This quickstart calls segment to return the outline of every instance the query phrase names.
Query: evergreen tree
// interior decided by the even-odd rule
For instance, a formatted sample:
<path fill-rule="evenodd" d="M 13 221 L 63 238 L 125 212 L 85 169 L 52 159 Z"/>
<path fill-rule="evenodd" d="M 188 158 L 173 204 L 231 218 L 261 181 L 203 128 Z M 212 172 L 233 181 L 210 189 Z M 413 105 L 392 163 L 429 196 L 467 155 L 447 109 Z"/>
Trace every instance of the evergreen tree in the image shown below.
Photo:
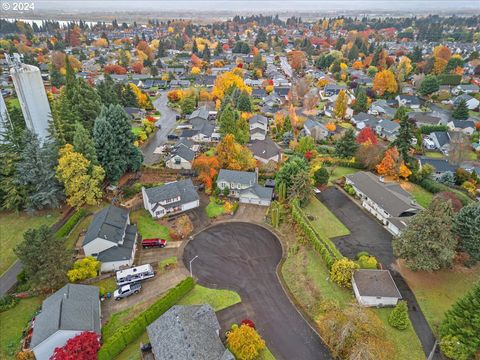
<path fill-rule="evenodd" d="M 404 301 L 399 301 L 395 307 L 391 312 L 388 317 L 388 323 L 393 327 L 399 330 L 406 330 L 409 324 L 408 310 L 407 303 Z"/>
<path fill-rule="evenodd" d="M 423 80 L 421 84 L 419 89 L 419 93 L 423 95 L 429 95 L 439 90 L 439 83 L 437 77 L 434 75 L 427 75 Z"/>
<path fill-rule="evenodd" d="M 219 55 L 223 53 L 223 48 L 221 43 L 219 42 L 217 42 L 217 45 L 214 51 L 214 55 L 218 56 Z"/>
<path fill-rule="evenodd" d="M 440 199 L 434 199 L 428 208 L 421 211 L 411 220 L 408 227 L 398 237 L 393 240 L 393 247 L 395 256 L 405 259 L 407 267 L 414 271 L 420 270 L 433 271 L 451 266 L 457 245 L 457 242 L 452 232 L 453 220 L 453 209 L 450 201 L 446 202 Z"/>
<path fill-rule="evenodd" d="M 73 140 L 74 151 L 80 153 L 88 160 L 94 165 L 98 165 L 98 161 L 96 155 L 95 145 L 93 140 L 89 133 L 83 126 L 81 123 L 77 122 L 75 127 L 75 131 L 74 135 Z"/>
<path fill-rule="evenodd" d="M 44 225 L 36 229 L 30 229 L 25 232 L 24 240 L 13 250 L 22 263 L 23 268 L 29 280 L 34 288 L 47 289 L 57 288 L 63 285 L 67 282 L 66 273 L 69 268 L 72 261 L 71 255 L 65 246 L 63 239 L 55 237 L 53 233 L 48 226 Z"/>
<path fill-rule="evenodd" d="M 423 59 L 422 49 L 420 47 L 416 46 L 414 49 L 414 50 L 409 56 L 412 62 L 417 63 L 422 61 Z"/>
<path fill-rule="evenodd" d="M 119 92 L 119 94 L 121 101 L 121 105 L 124 107 L 138 107 L 138 103 L 137 98 L 133 90 L 130 86 L 126 85 L 118 84 L 117 91 L 117 95 Z"/>
<path fill-rule="evenodd" d="M 97 86 L 97 91 L 103 105 L 107 106 L 111 104 L 115 105 L 119 103 L 118 95 L 115 88 L 115 84 L 111 76 L 107 74 L 104 80 L 100 82 Z"/>
<path fill-rule="evenodd" d="M 157 52 L 157 56 L 158 58 L 162 58 L 165 57 L 165 47 L 163 41 L 160 41 L 158 47 Z"/>
<path fill-rule="evenodd" d="M 196 105 L 195 96 L 185 96 L 180 102 L 181 113 L 183 117 L 184 116 L 190 114 L 195 110 Z"/>
<path fill-rule="evenodd" d="M 237 109 L 242 112 L 252 112 L 252 104 L 250 98 L 250 97 L 247 92 L 242 92 L 239 97 L 237 103 Z"/>
<path fill-rule="evenodd" d="M 354 44 L 351 48 L 349 52 L 348 51 L 348 56 L 347 56 L 350 61 L 355 61 L 359 56 L 359 51 L 358 47 Z"/>
<path fill-rule="evenodd" d="M 358 145 L 355 140 L 355 134 L 353 129 L 349 128 L 341 138 L 337 142 L 335 145 L 335 154 L 342 158 L 349 158 L 353 157 L 358 147 Z"/>
<path fill-rule="evenodd" d="M 402 106 L 397 110 L 395 118 L 400 120 L 400 124 L 399 133 L 393 144 L 396 146 L 404 161 L 408 163 L 413 159 L 410 154 L 410 150 L 414 148 L 411 143 L 414 137 L 413 130 L 413 126 L 408 117 L 405 107 Z"/>
<path fill-rule="evenodd" d="M 444 319 L 440 326 L 439 332 L 441 337 L 440 346 L 441 350 L 448 358 L 462 360 L 473 359 L 480 348 L 480 282 L 477 282 L 469 292 L 462 297 L 458 299 L 456 303 L 445 313 Z"/>
<path fill-rule="evenodd" d="M 82 124 L 87 130 L 91 131 L 93 128 L 94 122 L 100 111 L 101 107 L 101 100 L 95 89 L 88 84 L 84 79 L 78 79 L 77 85 L 74 88 L 72 96 L 70 100 L 73 107 L 73 111 L 77 114 Z"/>
<path fill-rule="evenodd" d="M 461 249 L 469 254 L 473 262 L 480 261 L 480 203 L 476 202 L 464 207 L 459 211 L 454 220 L 454 226 L 453 231 L 458 237 L 460 241 L 459 245 Z"/>
<path fill-rule="evenodd" d="M 466 102 L 463 98 L 455 107 L 453 111 L 452 116 L 455 119 L 464 120 L 468 119 L 469 115 L 469 110 Z"/>
<path fill-rule="evenodd" d="M 368 97 L 365 91 L 363 89 L 358 91 L 354 105 L 352 106 L 356 113 L 365 112 L 368 110 Z"/>
<path fill-rule="evenodd" d="M 194 38 L 192 48 L 192 54 L 198 54 L 199 51 L 198 48 L 196 40 Z"/>
<path fill-rule="evenodd" d="M 235 109 L 230 105 L 232 104 L 227 104 L 225 108 L 222 110 L 218 119 L 219 129 L 221 135 L 224 136 L 228 134 L 233 134 L 235 137 L 236 131 L 236 121 L 237 115 Z"/>
<path fill-rule="evenodd" d="M 205 46 L 205 50 L 204 48 L 202 59 L 203 57 L 203 59 L 207 64 L 210 63 L 211 55 L 210 50 L 206 44 Z"/>
<path fill-rule="evenodd" d="M 263 43 L 267 42 L 267 37 L 265 32 L 263 28 L 261 27 L 260 27 L 255 40 L 255 45 L 256 47 L 259 43 Z"/>
<path fill-rule="evenodd" d="M 253 65 L 255 69 L 260 69 L 262 70 L 264 66 L 262 58 L 262 55 L 259 53 L 255 55 L 253 59 Z"/>

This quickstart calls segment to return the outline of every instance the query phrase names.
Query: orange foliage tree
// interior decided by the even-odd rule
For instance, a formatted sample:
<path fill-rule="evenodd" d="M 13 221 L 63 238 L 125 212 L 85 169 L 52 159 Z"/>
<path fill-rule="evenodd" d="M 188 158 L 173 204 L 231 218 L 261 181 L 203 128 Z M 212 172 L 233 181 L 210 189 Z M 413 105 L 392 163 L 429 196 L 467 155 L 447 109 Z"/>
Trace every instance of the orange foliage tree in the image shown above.
<path fill-rule="evenodd" d="M 392 94 L 397 92 L 398 87 L 397 82 L 393 73 L 389 70 L 385 70 L 378 72 L 375 76 L 373 83 L 373 90 L 377 92 L 378 95 L 383 95 L 386 93 Z"/>
<path fill-rule="evenodd" d="M 243 171 L 250 170 L 254 169 L 256 165 L 256 161 L 253 156 L 252 152 L 246 147 L 236 142 L 232 134 L 227 134 L 219 143 L 216 148 L 216 151 L 221 168 L 233 170 Z"/>
<path fill-rule="evenodd" d="M 217 157 L 213 156 L 209 156 L 202 154 L 193 161 L 192 168 L 198 172 L 198 178 L 205 186 L 206 192 L 209 193 L 211 192 L 213 184 L 213 179 L 218 172 L 219 166 L 219 161 Z"/>
<path fill-rule="evenodd" d="M 288 59 L 291 67 L 297 72 L 303 69 L 306 65 L 306 56 L 304 52 L 299 50 L 295 50 L 288 53 Z"/>
<path fill-rule="evenodd" d="M 105 66 L 104 71 L 105 74 L 117 74 L 121 75 L 126 74 L 127 70 L 123 67 L 117 64 L 109 64 Z"/>
<path fill-rule="evenodd" d="M 142 62 L 138 61 L 139 62 L 135 62 L 132 66 L 132 69 L 135 73 L 140 74 L 142 71 L 144 67 Z"/>
<path fill-rule="evenodd" d="M 400 176 L 407 178 L 411 173 L 404 163 L 401 159 L 400 155 L 396 147 L 392 147 L 394 148 L 390 148 L 386 151 L 382 160 L 376 167 L 377 173 L 383 176 L 391 176 L 397 178 Z"/>

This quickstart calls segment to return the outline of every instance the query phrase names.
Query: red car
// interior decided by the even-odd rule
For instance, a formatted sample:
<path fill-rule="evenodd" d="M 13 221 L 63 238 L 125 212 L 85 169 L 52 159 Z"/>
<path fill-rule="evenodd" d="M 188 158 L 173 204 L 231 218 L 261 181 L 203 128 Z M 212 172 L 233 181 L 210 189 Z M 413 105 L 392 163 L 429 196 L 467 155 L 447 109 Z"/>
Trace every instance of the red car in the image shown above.
<path fill-rule="evenodd" d="M 153 239 L 143 239 L 142 242 L 142 247 L 145 248 L 156 248 L 154 247 L 164 248 L 166 245 L 168 240 L 156 238 L 151 238 Z"/>

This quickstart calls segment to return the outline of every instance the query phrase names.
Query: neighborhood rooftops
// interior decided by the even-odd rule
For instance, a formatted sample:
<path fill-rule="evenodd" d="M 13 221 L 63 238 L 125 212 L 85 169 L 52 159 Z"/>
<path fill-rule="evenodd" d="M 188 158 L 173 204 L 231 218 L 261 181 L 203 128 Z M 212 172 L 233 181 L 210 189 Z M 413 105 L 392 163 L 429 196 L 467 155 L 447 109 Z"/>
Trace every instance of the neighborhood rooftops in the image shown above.
<path fill-rule="evenodd" d="M 218 175 L 217 182 L 224 181 L 230 183 L 237 183 L 250 185 L 250 186 L 255 184 L 257 180 L 257 176 L 255 172 L 237 171 L 233 170 L 221 169 Z"/>
<path fill-rule="evenodd" d="M 212 308 L 208 304 L 202 305 L 188 306 L 175 305 L 147 327 L 147 331 L 150 341 L 155 359 L 160 360 L 182 360 L 186 359 L 209 360 L 235 360 L 230 351 L 224 347 L 218 335 L 220 329 L 220 325 Z"/>
<path fill-rule="evenodd" d="M 83 242 L 83 246 L 96 239 L 101 238 L 109 241 L 118 243 L 122 239 L 127 227 L 129 210 L 119 208 L 111 205 L 99 211 L 94 217 L 92 222 L 87 231 Z"/>
<path fill-rule="evenodd" d="M 421 166 L 423 166 L 427 164 L 431 165 L 435 170 L 438 173 L 450 172 L 454 173 L 456 171 L 457 167 L 457 166 L 450 164 L 448 160 L 446 159 L 441 159 L 424 157 L 420 157 L 419 160 Z"/>
<path fill-rule="evenodd" d="M 360 269 L 353 272 L 353 279 L 360 295 L 360 296 L 383 297 L 387 297 L 402 298 L 402 297 L 391 275 L 389 270 L 380 270 Z"/>
<path fill-rule="evenodd" d="M 180 198 L 180 200 L 174 203 L 168 203 L 172 206 L 176 206 L 198 200 L 199 198 L 191 179 L 182 180 L 164 184 L 165 185 L 144 189 L 148 197 L 148 201 L 152 204 L 154 204 L 173 199 Z"/>
<path fill-rule="evenodd" d="M 42 312 L 36 316 L 34 329 L 30 345 L 32 349 L 60 330 L 83 331 L 94 331 L 100 334 L 100 314 L 99 291 L 98 287 L 85 285 L 72 284 L 68 284 L 44 300 L 42 306 Z"/>

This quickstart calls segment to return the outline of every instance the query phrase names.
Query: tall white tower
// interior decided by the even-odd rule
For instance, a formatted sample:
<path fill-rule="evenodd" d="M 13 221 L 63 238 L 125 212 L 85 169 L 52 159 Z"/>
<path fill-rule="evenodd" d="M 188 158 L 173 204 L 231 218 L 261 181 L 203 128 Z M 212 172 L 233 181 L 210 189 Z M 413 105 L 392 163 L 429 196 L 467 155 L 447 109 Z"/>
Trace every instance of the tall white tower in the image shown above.
<path fill-rule="evenodd" d="M 10 72 L 20 104 L 27 128 L 36 133 L 43 142 L 48 136 L 48 123 L 51 115 L 51 111 L 39 68 L 34 66 L 21 63 L 19 55 L 15 54 L 13 59 L 9 57 Z"/>

